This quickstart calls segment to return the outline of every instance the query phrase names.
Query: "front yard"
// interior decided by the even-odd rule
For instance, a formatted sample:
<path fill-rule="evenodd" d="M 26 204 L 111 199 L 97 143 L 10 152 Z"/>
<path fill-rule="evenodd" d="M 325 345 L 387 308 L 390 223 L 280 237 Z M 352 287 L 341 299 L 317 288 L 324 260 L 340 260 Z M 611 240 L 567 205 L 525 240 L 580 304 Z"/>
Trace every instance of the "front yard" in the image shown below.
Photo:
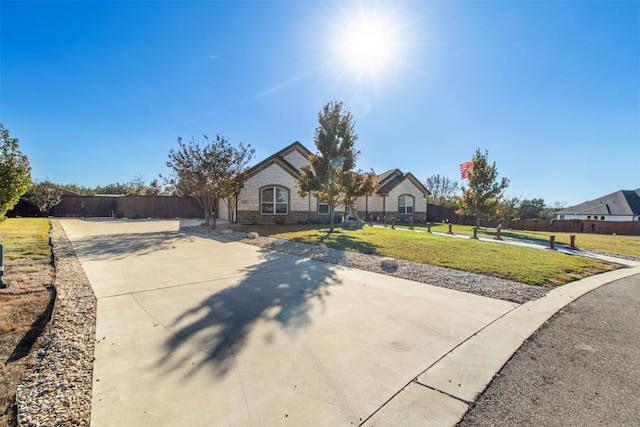
<path fill-rule="evenodd" d="M 353 231 L 336 228 L 334 233 L 329 234 L 327 225 L 264 226 L 258 225 L 243 226 L 237 225 L 233 229 L 246 232 L 253 231 L 265 236 L 313 244 L 323 244 L 332 248 L 382 256 L 429 264 L 498 277 L 528 284 L 549 287 L 560 285 L 599 273 L 616 269 L 618 265 L 580 256 L 567 255 L 554 251 L 529 248 L 433 234 L 413 232 L 406 230 L 364 226 L 364 229 Z M 441 232 L 446 230 L 443 224 Z"/>
<path fill-rule="evenodd" d="M 48 322 L 53 300 L 53 269 L 51 263 L 51 248 L 48 241 L 50 226 L 49 220 L 45 218 L 10 219 L 0 222 L 0 242 L 4 244 L 5 256 L 5 279 L 9 284 L 8 288 L 0 290 L 0 377 L 0 425 L 15 425 L 14 408 L 16 387 L 20 384 L 37 362 L 36 352 L 43 344 L 37 339 Z"/>

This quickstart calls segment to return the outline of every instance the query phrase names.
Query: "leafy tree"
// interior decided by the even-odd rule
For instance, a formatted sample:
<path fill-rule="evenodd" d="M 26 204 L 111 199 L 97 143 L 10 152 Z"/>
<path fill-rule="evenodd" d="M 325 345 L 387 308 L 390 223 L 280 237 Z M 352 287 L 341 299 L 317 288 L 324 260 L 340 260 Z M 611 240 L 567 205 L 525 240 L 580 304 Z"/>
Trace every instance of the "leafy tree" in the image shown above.
<path fill-rule="evenodd" d="M 320 201 L 328 204 L 330 217 L 330 233 L 334 228 L 334 211 L 336 206 L 341 205 L 351 208 L 356 198 L 370 193 L 375 190 L 376 183 L 373 173 L 363 173 L 359 170 L 355 171 L 356 160 L 360 152 L 354 147 L 358 137 L 354 130 L 354 124 L 352 114 L 348 111 L 342 109 L 343 103 L 333 101 L 326 104 L 318 114 L 319 126 L 315 129 L 314 142 L 319 152 L 309 158 L 310 164 L 302 166 L 298 180 L 299 195 L 304 197 L 313 192 Z"/>
<path fill-rule="evenodd" d="M 97 186 L 95 189 L 95 194 L 104 194 L 111 195 L 118 194 L 116 195 L 126 194 L 131 188 L 125 183 L 121 183 L 117 182 L 115 183 L 109 184 L 105 186 Z"/>
<path fill-rule="evenodd" d="M 505 198 L 499 202 L 496 214 L 500 220 L 504 221 L 506 225 L 511 221 L 519 218 L 519 213 L 520 199 L 514 196 L 510 198 Z"/>
<path fill-rule="evenodd" d="M 344 171 L 342 177 L 342 189 L 344 192 L 344 202 L 343 204 L 349 208 L 349 212 L 351 213 L 352 207 L 355 203 L 357 198 L 361 196 L 371 194 L 376 189 L 377 185 L 375 178 L 375 173 L 372 171 L 364 173 L 359 170 L 357 171 Z"/>
<path fill-rule="evenodd" d="M 488 150 L 483 155 L 478 148 L 472 159 L 472 167 L 468 175 L 468 187 L 462 186 L 462 195 L 456 199 L 456 213 L 463 215 L 471 215 L 476 216 L 476 223 L 479 227 L 481 217 L 488 217 L 495 214 L 504 191 L 508 186 L 509 180 L 504 177 L 498 182 L 498 172 L 495 163 L 488 164 Z"/>
<path fill-rule="evenodd" d="M 436 205 L 451 207 L 455 206 L 455 198 L 457 191 L 458 193 L 459 186 L 458 182 L 437 174 L 438 175 L 433 175 L 426 180 L 425 184 L 430 193 L 427 199 L 429 203 Z"/>
<path fill-rule="evenodd" d="M 39 183 L 33 183 L 30 189 L 26 194 L 26 200 L 37 207 L 42 215 L 47 213 L 62 200 L 63 190 L 48 180 L 46 180 Z"/>
<path fill-rule="evenodd" d="M 544 211 L 541 214 L 542 218 L 549 219 L 553 219 L 554 217 L 554 212 L 556 212 L 562 210 L 566 207 L 567 207 L 566 202 L 555 201 L 550 207 L 545 207 Z"/>
<path fill-rule="evenodd" d="M 237 191 L 254 153 L 250 145 L 246 146 L 241 143 L 236 147 L 219 135 L 212 141 L 204 134 L 204 141 L 200 142 L 193 140 L 188 144 L 183 142 L 182 138 L 178 138 L 179 149 L 170 149 L 167 165 L 173 172 L 168 179 L 169 185 L 173 187 L 179 196 L 192 196 L 196 198 L 204 211 L 205 222 L 208 227 L 215 228 L 216 222 L 215 210 L 219 199 L 225 199 Z"/>
<path fill-rule="evenodd" d="M 7 211 L 13 208 L 20 198 L 23 195 L 28 191 L 31 185 L 31 170 L 27 156 L 20 152 L 17 138 L 11 138 L 9 130 L 0 125 L 0 218 L 4 218 Z"/>
<path fill-rule="evenodd" d="M 543 199 L 525 199 L 520 202 L 519 208 L 519 215 L 521 219 L 530 219 L 543 218 L 544 211 L 545 207 L 545 203 Z"/>
<path fill-rule="evenodd" d="M 158 180 L 159 179 L 154 179 L 146 188 L 146 194 L 152 196 L 160 196 L 164 194 L 164 190 Z"/>
<path fill-rule="evenodd" d="M 59 188 L 65 190 L 66 190 L 77 193 L 80 195 L 91 195 L 95 194 L 95 190 L 93 189 L 78 185 L 74 183 L 70 184 L 55 184 Z"/>

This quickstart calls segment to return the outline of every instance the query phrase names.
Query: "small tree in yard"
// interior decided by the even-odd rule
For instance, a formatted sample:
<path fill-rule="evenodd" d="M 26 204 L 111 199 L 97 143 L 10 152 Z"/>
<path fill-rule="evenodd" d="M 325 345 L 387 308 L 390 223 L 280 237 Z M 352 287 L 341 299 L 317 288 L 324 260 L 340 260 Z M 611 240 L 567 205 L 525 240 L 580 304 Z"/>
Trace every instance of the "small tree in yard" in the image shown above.
<path fill-rule="evenodd" d="M 483 155 L 478 148 L 473 156 L 471 169 L 468 173 L 468 187 L 462 186 L 462 195 L 456 199 L 456 213 L 460 215 L 471 215 L 476 216 L 476 225 L 479 226 L 481 217 L 487 217 L 495 215 L 504 191 L 508 186 L 509 180 L 504 177 L 498 182 L 498 172 L 495 163 L 491 164 L 488 163 L 488 151 Z"/>
<path fill-rule="evenodd" d="M 505 198 L 500 201 L 496 213 L 500 220 L 504 221 L 504 226 L 507 227 L 509 226 L 510 222 L 519 218 L 519 212 L 518 207 L 521 202 L 519 198 L 514 196 L 515 197 Z"/>
<path fill-rule="evenodd" d="M 196 198 L 203 209 L 206 227 L 215 228 L 216 222 L 215 208 L 219 199 L 226 199 L 236 192 L 242 184 L 243 176 L 254 153 L 250 145 L 246 146 L 241 143 L 236 147 L 218 134 L 214 140 L 210 140 L 205 134 L 203 143 L 193 140 L 188 144 L 183 142 L 182 138 L 178 138 L 179 149 L 170 149 L 167 165 L 173 172 L 168 180 L 169 185 L 174 188 L 177 195 L 182 196 L 192 196 Z"/>
<path fill-rule="evenodd" d="M 439 175 L 433 175 L 426 180 L 425 185 L 429 191 L 428 202 L 435 205 L 451 207 L 455 205 L 455 197 L 459 187 L 458 182 L 437 174 Z"/>
<path fill-rule="evenodd" d="M 545 208 L 545 204 L 544 199 L 538 198 L 536 199 L 526 199 L 522 200 L 519 206 L 519 214 L 521 219 L 532 219 L 543 218 Z"/>
<path fill-rule="evenodd" d="M 320 201 L 328 204 L 330 217 L 330 233 L 334 228 L 334 211 L 336 206 L 343 205 L 350 209 L 357 197 L 369 194 L 375 190 L 376 183 L 373 173 L 364 173 L 354 170 L 359 151 L 354 147 L 358 137 L 354 130 L 353 118 L 350 112 L 342 110 L 343 103 L 333 101 L 326 104 L 318 115 L 319 125 L 315 130 L 314 141 L 319 153 L 312 155 L 309 160 L 310 164 L 302 166 L 298 180 L 299 195 L 304 197 L 313 192 Z"/>
<path fill-rule="evenodd" d="M 47 180 L 39 183 L 34 183 L 31 188 L 26 194 L 26 200 L 37 207 L 41 214 L 45 214 L 49 212 L 51 208 L 59 204 L 62 199 L 63 191 L 59 187 Z"/>
<path fill-rule="evenodd" d="M 13 208 L 20 198 L 23 195 L 28 191 L 31 185 L 31 170 L 27 156 L 19 151 L 18 139 L 10 137 L 9 131 L 0 124 L 0 219 L 4 218 L 7 212 Z"/>

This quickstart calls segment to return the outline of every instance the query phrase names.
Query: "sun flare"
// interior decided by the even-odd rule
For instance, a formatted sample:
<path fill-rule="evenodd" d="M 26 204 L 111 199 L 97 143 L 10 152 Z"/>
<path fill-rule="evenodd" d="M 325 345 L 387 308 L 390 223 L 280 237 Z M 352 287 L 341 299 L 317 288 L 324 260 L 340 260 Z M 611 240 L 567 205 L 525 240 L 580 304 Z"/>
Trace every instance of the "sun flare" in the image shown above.
<path fill-rule="evenodd" d="M 367 14 L 362 12 L 356 16 L 350 16 L 340 29 L 338 36 L 339 55 L 343 64 L 348 72 L 354 74 L 359 78 L 366 77 L 373 79 L 380 75 L 388 72 L 396 65 L 401 54 L 402 43 L 398 24 L 393 22 L 394 14 L 373 13 Z"/>
<path fill-rule="evenodd" d="M 374 69 L 382 65 L 392 54 L 393 41 L 389 30 L 381 23 L 374 20 L 360 22 L 360 23 L 347 31 L 344 42 L 344 55 L 351 61 L 353 65 L 367 69 Z"/>

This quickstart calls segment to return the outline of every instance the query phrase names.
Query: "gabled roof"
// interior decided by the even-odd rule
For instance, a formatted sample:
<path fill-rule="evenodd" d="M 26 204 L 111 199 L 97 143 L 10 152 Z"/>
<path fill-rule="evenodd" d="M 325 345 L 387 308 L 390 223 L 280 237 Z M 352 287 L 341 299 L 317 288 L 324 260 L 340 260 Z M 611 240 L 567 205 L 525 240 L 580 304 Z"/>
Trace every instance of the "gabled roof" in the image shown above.
<path fill-rule="evenodd" d="M 69 190 L 64 188 L 58 187 L 62 192 L 62 195 L 67 196 L 80 196 L 80 193 Z"/>
<path fill-rule="evenodd" d="M 393 169 L 375 177 L 379 185 L 376 193 L 382 195 L 386 195 L 390 193 L 390 191 L 402 182 L 408 180 L 420 190 L 426 198 L 430 193 L 426 187 L 411 173 L 403 173 L 398 169 Z"/>
<path fill-rule="evenodd" d="M 376 182 L 377 182 L 379 186 L 383 186 L 388 180 L 393 179 L 393 177 L 398 175 L 402 175 L 402 172 L 398 169 L 391 169 L 379 175 L 376 175 Z"/>
<path fill-rule="evenodd" d="M 635 190 L 620 190 L 602 197 L 554 212 L 554 214 L 577 215 L 623 215 L 625 216 L 640 215 L 640 188 Z"/>
<path fill-rule="evenodd" d="M 310 157 L 312 153 L 298 141 L 295 142 L 286 147 L 265 159 L 247 170 L 247 178 L 251 177 L 263 170 L 274 164 L 278 164 L 281 168 L 294 177 L 299 177 L 299 172 L 297 168 L 284 159 L 287 155 L 294 151 L 298 151 L 306 158 Z"/>

